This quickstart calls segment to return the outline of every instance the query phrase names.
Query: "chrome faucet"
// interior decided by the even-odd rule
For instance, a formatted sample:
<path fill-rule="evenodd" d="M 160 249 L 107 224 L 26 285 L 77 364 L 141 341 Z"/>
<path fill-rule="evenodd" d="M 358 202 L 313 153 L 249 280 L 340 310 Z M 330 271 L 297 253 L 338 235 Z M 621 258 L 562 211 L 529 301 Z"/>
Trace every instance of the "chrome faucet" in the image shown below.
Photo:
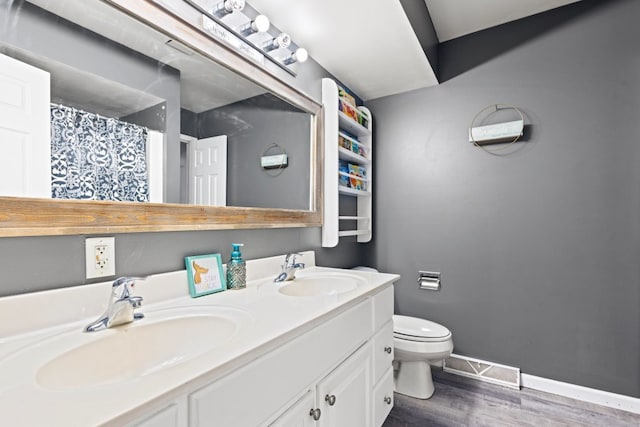
<path fill-rule="evenodd" d="M 304 263 L 296 263 L 296 256 L 302 256 L 302 254 L 296 253 L 292 253 L 286 255 L 284 263 L 282 266 L 282 271 L 274 280 L 274 282 L 280 282 L 294 280 L 296 270 L 302 269 L 306 268 Z"/>
<path fill-rule="evenodd" d="M 145 316 L 141 313 L 137 313 L 133 311 L 142 305 L 143 298 L 139 296 L 133 296 L 132 291 L 136 280 L 143 279 L 139 277 L 120 277 L 113 282 L 111 295 L 108 307 L 103 315 L 96 320 L 85 327 L 83 332 L 92 332 L 132 322 L 136 319 L 140 319 Z"/>

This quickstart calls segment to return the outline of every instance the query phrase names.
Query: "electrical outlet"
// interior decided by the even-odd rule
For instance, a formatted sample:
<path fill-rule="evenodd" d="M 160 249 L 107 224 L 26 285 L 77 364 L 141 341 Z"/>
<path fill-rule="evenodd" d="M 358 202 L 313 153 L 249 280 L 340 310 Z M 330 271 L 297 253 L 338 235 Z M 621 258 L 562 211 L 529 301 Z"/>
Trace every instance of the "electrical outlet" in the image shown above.
<path fill-rule="evenodd" d="M 94 268 L 99 271 L 104 270 L 109 264 L 109 260 L 107 254 L 108 249 L 108 245 L 95 245 L 95 263 Z"/>
<path fill-rule="evenodd" d="M 86 268 L 86 279 L 115 276 L 115 237 L 101 237 L 99 238 L 87 238 L 85 242 Z"/>

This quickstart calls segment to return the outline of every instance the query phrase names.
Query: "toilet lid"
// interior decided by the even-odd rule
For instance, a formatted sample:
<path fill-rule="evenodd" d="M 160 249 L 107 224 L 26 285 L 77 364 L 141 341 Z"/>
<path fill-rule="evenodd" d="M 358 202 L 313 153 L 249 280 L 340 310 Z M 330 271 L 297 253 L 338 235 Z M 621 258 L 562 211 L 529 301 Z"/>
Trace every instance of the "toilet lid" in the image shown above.
<path fill-rule="evenodd" d="M 394 315 L 393 320 L 394 335 L 400 337 L 405 337 L 411 340 L 420 340 L 420 338 L 428 338 L 432 339 L 437 338 L 446 338 L 451 336 L 451 332 L 445 327 L 437 323 L 427 320 L 408 316 Z"/>

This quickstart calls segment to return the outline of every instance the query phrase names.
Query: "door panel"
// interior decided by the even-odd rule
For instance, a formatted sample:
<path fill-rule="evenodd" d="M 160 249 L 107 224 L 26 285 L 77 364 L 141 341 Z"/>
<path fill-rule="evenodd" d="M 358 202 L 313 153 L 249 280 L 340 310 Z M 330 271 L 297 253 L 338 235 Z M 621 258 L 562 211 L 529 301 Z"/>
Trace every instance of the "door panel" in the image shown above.
<path fill-rule="evenodd" d="M 0 53 L 0 196 L 36 197 L 51 198 L 50 99 L 50 80 L 49 73 L 26 64 Z"/>
<path fill-rule="evenodd" d="M 213 206 L 226 206 L 227 149 L 227 136 L 223 135 L 199 140 L 189 143 L 189 204 Z"/>

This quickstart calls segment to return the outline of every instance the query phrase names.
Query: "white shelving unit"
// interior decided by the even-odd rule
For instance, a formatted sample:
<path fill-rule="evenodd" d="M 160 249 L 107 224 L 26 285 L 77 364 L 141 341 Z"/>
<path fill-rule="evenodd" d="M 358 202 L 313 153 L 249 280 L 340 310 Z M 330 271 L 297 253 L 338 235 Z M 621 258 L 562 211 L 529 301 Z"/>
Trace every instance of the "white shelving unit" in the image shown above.
<path fill-rule="evenodd" d="M 365 107 L 356 107 L 368 117 L 368 127 L 363 126 L 339 110 L 338 86 L 332 79 L 324 78 L 322 82 L 322 101 L 324 109 L 325 168 L 324 179 L 324 217 L 322 231 L 322 247 L 335 247 L 338 243 L 340 237 L 356 236 L 358 242 L 370 242 L 372 235 L 372 196 L 373 184 L 371 179 L 372 175 L 372 119 L 370 111 Z M 364 166 L 367 171 L 367 179 L 339 171 L 339 159 L 355 165 Z M 339 135 L 346 139 L 354 141 L 349 135 L 355 136 L 356 143 L 364 148 L 366 156 L 361 155 L 339 145 Z M 357 198 L 357 210 L 355 214 L 350 212 L 346 213 L 340 208 L 340 195 Z M 366 191 L 340 185 L 340 175 L 361 180 L 366 183 Z"/>

